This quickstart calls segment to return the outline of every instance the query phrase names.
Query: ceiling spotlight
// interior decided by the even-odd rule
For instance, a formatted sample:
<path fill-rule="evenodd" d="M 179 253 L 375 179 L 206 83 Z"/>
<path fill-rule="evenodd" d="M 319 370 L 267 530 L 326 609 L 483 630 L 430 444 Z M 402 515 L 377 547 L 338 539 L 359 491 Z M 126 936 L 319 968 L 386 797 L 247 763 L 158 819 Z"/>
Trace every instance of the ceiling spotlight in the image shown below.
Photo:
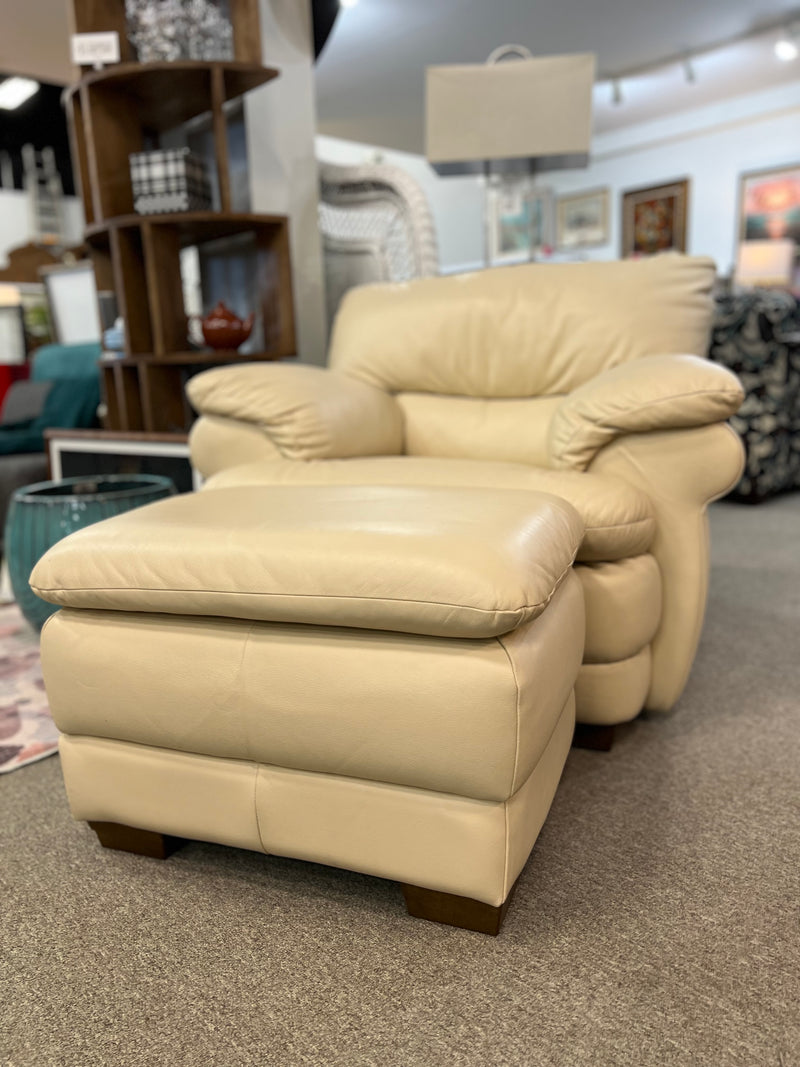
<path fill-rule="evenodd" d="M 619 79 L 616 78 L 611 81 L 611 103 L 616 106 L 622 104 L 623 100 L 622 86 Z"/>
<path fill-rule="evenodd" d="M 784 30 L 779 40 L 775 43 L 774 50 L 775 54 L 779 60 L 786 62 L 792 61 L 797 58 L 800 53 L 800 48 L 798 45 L 798 32 L 796 28 L 791 31 Z"/>
<path fill-rule="evenodd" d="M 14 110 L 36 93 L 39 88 L 39 83 L 31 79 L 13 76 L 6 79 L 0 83 L 0 108 L 7 110 Z"/>

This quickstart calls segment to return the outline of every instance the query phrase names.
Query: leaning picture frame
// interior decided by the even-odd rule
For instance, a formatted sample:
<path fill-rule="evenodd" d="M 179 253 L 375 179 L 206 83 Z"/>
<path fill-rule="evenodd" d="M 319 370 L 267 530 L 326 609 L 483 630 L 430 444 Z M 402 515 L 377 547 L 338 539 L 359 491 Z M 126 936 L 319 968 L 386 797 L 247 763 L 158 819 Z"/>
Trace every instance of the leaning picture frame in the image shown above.
<path fill-rule="evenodd" d="M 0 344 L 3 354 L 3 363 L 21 364 L 25 362 L 27 351 L 24 314 L 24 309 L 20 299 L 18 303 L 6 302 L 0 296 Z"/>
<path fill-rule="evenodd" d="M 685 252 L 687 248 L 687 227 L 690 179 L 686 178 L 655 186 L 626 191 L 622 194 L 622 257 L 644 256 L 672 250 Z"/>
<path fill-rule="evenodd" d="M 492 265 L 520 263 L 528 261 L 544 248 L 552 246 L 554 237 L 554 191 L 548 187 L 531 187 L 525 179 L 514 181 L 503 181 L 489 187 L 487 200 L 489 259 Z"/>
<path fill-rule="evenodd" d="M 609 187 L 605 187 L 558 197 L 556 215 L 556 245 L 561 250 L 568 251 L 604 245 L 609 242 L 609 206 L 610 194 Z"/>
<path fill-rule="evenodd" d="M 56 342 L 62 344 L 95 342 L 100 340 L 102 331 L 100 322 L 98 296 L 91 260 L 80 260 L 72 264 L 61 264 L 40 269 Z"/>

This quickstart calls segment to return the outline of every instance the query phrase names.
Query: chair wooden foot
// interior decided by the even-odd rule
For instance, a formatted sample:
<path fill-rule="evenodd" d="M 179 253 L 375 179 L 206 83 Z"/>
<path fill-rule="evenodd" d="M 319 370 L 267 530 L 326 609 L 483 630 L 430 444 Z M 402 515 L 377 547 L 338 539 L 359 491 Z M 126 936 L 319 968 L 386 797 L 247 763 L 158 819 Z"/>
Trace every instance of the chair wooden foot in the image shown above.
<path fill-rule="evenodd" d="M 160 833 L 108 822 L 89 821 L 88 825 L 97 835 L 101 844 L 105 848 L 125 851 L 154 858 L 165 859 L 184 844 L 183 839 L 166 835 Z"/>
<path fill-rule="evenodd" d="M 494 906 L 472 899 L 403 883 L 402 888 L 408 913 L 414 917 L 491 935 L 498 936 L 517 884 L 512 888 L 503 904 L 499 906 Z"/>
<path fill-rule="evenodd" d="M 599 725 L 576 723 L 572 744 L 574 747 L 599 751 L 610 751 L 614 742 L 616 726 L 612 725 Z"/>

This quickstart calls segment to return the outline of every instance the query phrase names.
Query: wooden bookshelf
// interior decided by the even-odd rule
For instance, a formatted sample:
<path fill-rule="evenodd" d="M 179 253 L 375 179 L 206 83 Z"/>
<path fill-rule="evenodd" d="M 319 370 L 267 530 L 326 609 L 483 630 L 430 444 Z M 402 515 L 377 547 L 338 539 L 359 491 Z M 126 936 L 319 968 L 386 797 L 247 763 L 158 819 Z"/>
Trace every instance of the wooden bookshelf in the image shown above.
<path fill-rule="evenodd" d="M 118 31 L 123 62 L 100 71 L 90 70 L 65 94 L 73 154 L 87 225 L 85 240 L 90 250 L 98 291 L 113 291 L 125 325 L 123 358 L 103 359 L 101 366 L 108 430 L 130 432 L 185 432 L 195 417 L 183 396 L 187 379 L 202 368 L 232 362 L 284 359 L 295 354 L 295 330 L 287 218 L 232 211 L 226 104 L 278 77 L 278 70 L 261 66 L 257 0 L 229 0 L 235 60 L 138 63 L 125 35 L 124 0 L 73 0 L 76 32 Z M 215 196 L 212 210 L 146 215 L 135 214 L 129 160 L 132 153 L 173 145 L 186 125 L 203 117 L 211 131 Z M 188 247 L 197 248 L 204 308 L 208 311 L 220 298 L 254 311 L 256 319 L 249 353 L 193 349 L 183 295 L 180 254 Z M 225 277 L 247 278 L 247 291 L 230 294 Z"/>

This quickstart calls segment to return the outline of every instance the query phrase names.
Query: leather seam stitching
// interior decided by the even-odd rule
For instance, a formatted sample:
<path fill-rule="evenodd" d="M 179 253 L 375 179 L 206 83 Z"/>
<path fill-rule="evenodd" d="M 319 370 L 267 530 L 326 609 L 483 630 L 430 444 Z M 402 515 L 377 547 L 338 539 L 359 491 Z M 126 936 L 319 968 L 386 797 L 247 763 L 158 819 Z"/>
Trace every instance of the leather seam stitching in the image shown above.
<path fill-rule="evenodd" d="M 586 524 L 585 529 L 587 531 L 608 530 L 638 526 L 647 523 L 653 523 L 656 521 L 654 516 L 647 516 L 642 518 L 612 524 L 600 525 L 594 525 Z"/>
<path fill-rule="evenodd" d="M 520 746 L 520 703 L 521 691 L 514 663 L 509 651 L 503 640 L 502 635 L 494 638 L 503 650 L 509 663 L 515 688 L 515 717 L 516 723 L 514 764 L 513 764 L 511 780 L 508 790 L 508 796 L 513 795 L 518 770 Z"/>
<path fill-rule="evenodd" d="M 277 598 L 298 599 L 316 599 L 328 601 L 359 601 L 372 605 L 395 603 L 424 606 L 456 608 L 482 615 L 512 614 L 547 606 L 574 563 L 574 557 L 554 582 L 551 592 L 542 600 L 510 607 L 484 608 L 461 603 L 393 597 L 367 598 L 341 594 L 331 595 L 308 593 L 274 593 L 218 589 L 190 590 L 171 587 L 107 586 L 88 586 L 30 587 L 38 593 L 100 593 L 113 592 L 136 593 L 174 593 L 195 596 L 217 595 L 241 597 L 256 597 L 266 600 Z"/>
<path fill-rule="evenodd" d="M 741 479 L 743 473 L 739 473 L 720 494 L 710 498 L 706 503 L 706 508 L 710 502 L 711 503 L 722 498 L 732 491 Z M 737 442 L 741 445 L 741 440 L 736 432 L 730 424 L 726 424 L 731 434 L 733 434 Z"/>
<path fill-rule="evenodd" d="M 246 658 L 251 636 L 255 625 L 251 622 L 247 629 L 242 645 L 239 663 L 237 664 L 234 682 L 238 684 Z M 253 760 L 252 747 L 249 732 L 246 728 L 244 723 L 240 720 L 239 724 L 246 739 L 247 758 Z"/>
<path fill-rule="evenodd" d="M 726 401 L 741 400 L 742 396 L 741 391 L 725 390 L 718 387 L 687 391 L 680 393 L 674 393 L 626 408 L 625 415 L 633 411 L 641 411 L 679 400 L 700 397 L 714 396 Z M 603 413 L 596 419 L 579 411 L 576 404 L 573 413 L 581 420 L 581 424 L 625 433 L 631 432 L 630 427 L 619 425 L 615 422 L 603 421 Z M 575 428 L 572 440 L 580 430 L 580 426 Z M 565 411 L 563 407 L 559 413 L 564 417 Z M 725 421 L 712 418 L 709 422 Z M 696 425 L 705 425 L 709 423 L 703 422 Z"/>
<path fill-rule="evenodd" d="M 654 638 L 651 638 L 651 640 L 642 645 L 638 650 L 631 655 L 617 660 L 587 662 L 585 659 L 581 662 L 579 670 L 579 676 L 583 674 L 586 668 L 592 668 L 615 667 L 621 664 L 627 664 L 639 659 L 647 649 L 651 649 Z"/>
<path fill-rule="evenodd" d="M 508 882 L 510 843 L 509 810 L 509 801 L 505 800 L 503 805 L 504 827 L 504 858 L 503 881 L 503 900 L 500 904 L 504 903 L 509 891 Z"/>
<path fill-rule="evenodd" d="M 259 841 L 263 852 L 267 853 L 262 832 L 258 808 L 258 787 L 261 768 L 261 764 L 255 763 L 255 771 L 253 793 L 254 814 Z"/>

